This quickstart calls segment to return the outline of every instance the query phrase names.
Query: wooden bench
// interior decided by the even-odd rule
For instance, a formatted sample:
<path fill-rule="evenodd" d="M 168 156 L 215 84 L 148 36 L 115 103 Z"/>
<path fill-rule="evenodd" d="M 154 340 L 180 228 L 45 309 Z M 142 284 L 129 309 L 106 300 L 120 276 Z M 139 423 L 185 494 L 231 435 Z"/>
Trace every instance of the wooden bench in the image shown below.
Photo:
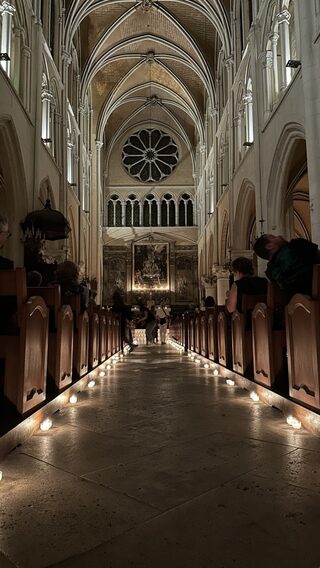
<path fill-rule="evenodd" d="M 96 306 L 96 310 L 99 316 L 99 361 L 100 363 L 106 360 L 107 356 L 107 317 L 105 308 L 102 306 Z"/>
<path fill-rule="evenodd" d="M 73 313 L 69 305 L 61 305 L 61 299 L 60 286 L 56 285 L 51 287 L 27 287 L 28 296 L 41 296 L 49 309 L 51 315 L 49 329 L 48 358 L 48 375 L 53 381 L 59 391 L 72 382 L 73 341 Z"/>
<path fill-rule="evenodd" d="M 297 294 L 293 296 L 288 305 L 286 311 L 286 332 L 288 359 L 289 389 L 289 395 L 296 400 L 307 404 L 317 409 L 320 409 L 320 265 L 314 265 L 313 280 L 312 297 Z"/>
<path fill-rule="evenodd" d="M 231 329 L 230 316 L 225 310 L 224 306 L 218 306 L 217 325 L 217 338 L 218 360 L 219 364 L 227 368 L 232 369 L 232 350 Z"/>
<path fill-rule="evenodd" d="M 89 312 L 89 350 L 88 355 L 89 369 L 91 370 L 96 367 L 99 363 L 100 353 L 100 342 L 99 338 L 100 332 L 100 321 L 99 314 L 94 310 L 92 308 Z"/>
<path fill-rule="evenodd" d="M 71 294 L 69 295 L 62 296 L 62 303 L 70 306 L 73 312 L 74 322 L 74 331 L 73 354 L 73 372 L 77 378 L 82 376 L 88 372 L 89 342 L 89 316 L 87 310 L 82 311 L 81 302 L 81 298 L 80 294 Z"/>
<path fill-rule="evenodd" d="M 282 394 L 288 394 L 288 380 L 286 350 L 286 337 L 284 321 L 284 314 L 285 306 L 288 300 L 287 294 L 280 289 L 273 283 L 268 283 L 267 303 L 257 303 L 254 308 L 252 316 L 253 365 L 254 380 Z"/>
<path fill-rule="evenodd" d="M 26 276 L 24 268 L 8 271 L 1 271 L 0 284 L 0 297 L 15 297 L 17 305 L 17 328 L 15 333 L 11 329 L 9 335 L 3 330 L 0 339 L 0 357 L 5 359 L 4 394 L 7 398 L 17 409 L 20 414 L 24 414 L 34 408 L 45 400 L 46 394 L 47 355 L 48 341 L 48 309 L 42 298 L 38 297 L 27 298 Z"/>
<path fill-rule="evenodd" d="M 211 308 L 207 308 L 207 341 L 208 345 L 207 350 L 208 354 L 207 357 L 212 361 L 218 362 L 218 352 L 217 329 L 217 318 L 218 310 L 217 305 Z"/>
<path fill-rule="evenodd" d="M 240 374 L 249 378 L 253 378 L 253 360 L 251 323 L 248 326 L 248 317 L 251 322 L 251 312 L 256 304 L 260 302 L 266 302 L 266 295 L 248 295 L 244 294 L 242 298 L 242 307 L 241 312 L 236 310 L 232 315 L 231 320 L 232 353 L 233 370 Z"/>
<path fill-rule="evenodd" d="M 191 312 L 189 315 L 189 323 L 188 321 L 189 329 L 189 349 L 193 351 L 195 350 L 195 316 L 194 312 Z"/>
<path fill-rule="evenodd" d="M 201 315 L 200 313 L 196 313 L 194 317 L 194 348 L 195 352 L 199 354 L 201 353 L 200 336 L 200 325 Z"/>

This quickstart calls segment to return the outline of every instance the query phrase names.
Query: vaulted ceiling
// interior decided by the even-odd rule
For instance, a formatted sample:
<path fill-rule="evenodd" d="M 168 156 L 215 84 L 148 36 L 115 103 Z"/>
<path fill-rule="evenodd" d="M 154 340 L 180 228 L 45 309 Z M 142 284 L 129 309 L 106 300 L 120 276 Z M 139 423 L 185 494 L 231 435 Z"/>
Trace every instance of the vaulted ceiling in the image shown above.
<path fill-rule="evenodd" d="M 203 141 L 206 107 L 216 107 L 216 88 L 218 57 L 222 50 L 226 59 L 231 54 L 230 33 L 230 0 L 75 0 L 69 2 L 67 14 L 67 29 L 65 43 L 68 51 L 74 34 L 79 34 L 81 45 L 81 73 L 80 96 L 83 101 L 90 89 L 97 140 L 104 140 L 108 147 L 131 127 L 152 121 L 175 130 L 193 151 L 197 140 Z"/>

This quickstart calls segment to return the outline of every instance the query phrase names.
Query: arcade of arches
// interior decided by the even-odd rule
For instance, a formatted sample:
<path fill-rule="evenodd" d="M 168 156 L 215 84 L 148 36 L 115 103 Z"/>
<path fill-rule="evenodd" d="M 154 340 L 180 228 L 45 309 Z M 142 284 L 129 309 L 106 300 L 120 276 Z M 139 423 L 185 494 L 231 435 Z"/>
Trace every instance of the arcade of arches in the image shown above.
<path fill-rule="evenodd" d="M 97 300 L 108 304 L 114 287 L 120 288 L 130 304 L 140 297 L 166 297 L 172 305 L 194 305 L 210 293 L 219 303 L 224 296 L 230 260 L 240 255 L 252 257 L 252 241 L 263 232 L 279 233 L 288 238 L 298 235 L 320 242 L 318 153 L 319 143 L 319 100 L 317 96 L 319 11 L 318 0 L 311 0 L 307 7 L 293 0 L 186 0 L 142 0 L 110 1 L 15 0 L 0 3 L 1 43 L 0 170 L 0 208 L 8 214 L 12 235 L 3 252 L 18 265 L 24 262 L 20 223 L 28 212 L 42 207 L 46 198 L 66 216 L 72 229 L 68 240 L 45 244 L 46 261 L 73 259 L 88 282 L 97 282 Z M 157 259 L 157 246 L 167 249 L 167 282 L 159 287 L 159 279 L 143 273 L 137 288 L 136 251 L 147 251 Z"/>
<path fill-rule="evenodd" d="M 147 300 L 163 301 L 182 310 L 196 305 L 207 296 L 213 296 L 217 304 L 224 304 L 231 260 L 241 255 L 252 259 L 254 239 L 264 233 L 280 234 L 289 240 L 297 236 L 320 243 L 320 0 L 0 0 L 0 214 L 7 215 L 11 234 L 0 254 L 13 260 L 16 267 L 24 265 L 24 240 L 20 224 L 29 212 L 42 208 L 49 197 L 53 209 L 62 212 L 71 228 L 68 239 L 43 242 L 43 258 L 48 264 L 69 259 L 79 264 L 81 275 L 96 293 L 96 304 L 111 305 L 114 289 L 120 289 L 128 305 Z M 265 261 L 253 258 L 258 275 L 264 275 Z"/>

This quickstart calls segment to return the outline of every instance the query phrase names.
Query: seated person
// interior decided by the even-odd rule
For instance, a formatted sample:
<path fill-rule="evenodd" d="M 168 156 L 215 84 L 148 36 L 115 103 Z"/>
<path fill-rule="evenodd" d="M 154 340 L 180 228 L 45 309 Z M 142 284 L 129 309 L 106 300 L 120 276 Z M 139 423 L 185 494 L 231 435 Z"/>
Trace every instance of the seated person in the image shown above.
<path fill-rule="evenodd" d="M 320 263 L 320 252 L 317 245 L 305 239 L 299 238 L 293 239 L 289 242 L 285 240 L 282 236 L 277 236 L 270 234 L 264 234 L 256 242 L 253 247 L 256 254 L 260 257 L 269 261 L 265 273 L 269 280 L 288 293 L 289 299 L 296 293 L 311 295 L 312 289 L 313 265 Z"/>
<path fill-rule="evenodd" d="M 37 271 L 29 271 L 27 274 L 27 286 L 30 287 L 40 287 L 42 283 L 42 275 Z"/>
<path fill-rule="evenodd" d="M 74 262 L 70 261 L 64 261 L 58 265 L 56 272 L 56 278 L 55 283 L 59 284 L 61 288 L 61 296 L 67 296 L 75 294 L 79 294 L 81 298 L 81 309 L 83 310 L 87 309 L 89 301 L 89 289 L 85 286 L 79 283 L 79 268 Z"/>
<path fill-rule="evenodd" d="M 259 295 L 266 294 L 268 282 L 265 278 L 254 276 L 253 265 L 250 259 L 243 257 L 237 257 L 232 263 L 232 270 L 234 278 L 234 281 L 228 294 L 227 293 L 226 308 L 229 313 L 232 313 L 237 310 L 241 312 L 243 294 L 252 295 Z"/>
<path fill-rule="evenodd" d="M 213 297 L 211 296 L 207 296 L 205 299 L 204 303 L 204 307 L 207 308 L 211 308 L 215 306 L 215 301 Z"/>

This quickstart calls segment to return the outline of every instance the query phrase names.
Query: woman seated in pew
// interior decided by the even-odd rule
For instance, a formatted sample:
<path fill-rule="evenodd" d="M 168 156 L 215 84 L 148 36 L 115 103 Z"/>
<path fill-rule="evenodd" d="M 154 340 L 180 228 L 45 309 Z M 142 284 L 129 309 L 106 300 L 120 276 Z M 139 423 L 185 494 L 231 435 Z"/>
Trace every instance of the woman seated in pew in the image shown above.
<path fill-rule="evenodd" d="M 64 261 L 58 265 L 56 272 L 56 279 L 55 283 L 59 284 L 61 288 L 61 296 L 67 296 L 75 294 L 79 294 L 81 298 L 81 306 L 82 310 L 88 309 L 89 297 L 89 289 L 85 286 L 80 283 L 79 272 L 79 268 L 74 262 L 70 261 Z"/>
<path fill-rule="evenodd" d="M 231 314 L 236 310 L 241 311 L 242 305 L 242 298 L 244 294 L 249 295 L 260 295 L 267 294 L 267 290 L 268 282 L 266 278 L 262 278 L 254 275 L 253 265 L 250 259 L 243 257 L 238 257 L 232 262 L 233 282 L 230 290 L 227 294 L 226 303 L 225 303 L 227 311 Z"/>

